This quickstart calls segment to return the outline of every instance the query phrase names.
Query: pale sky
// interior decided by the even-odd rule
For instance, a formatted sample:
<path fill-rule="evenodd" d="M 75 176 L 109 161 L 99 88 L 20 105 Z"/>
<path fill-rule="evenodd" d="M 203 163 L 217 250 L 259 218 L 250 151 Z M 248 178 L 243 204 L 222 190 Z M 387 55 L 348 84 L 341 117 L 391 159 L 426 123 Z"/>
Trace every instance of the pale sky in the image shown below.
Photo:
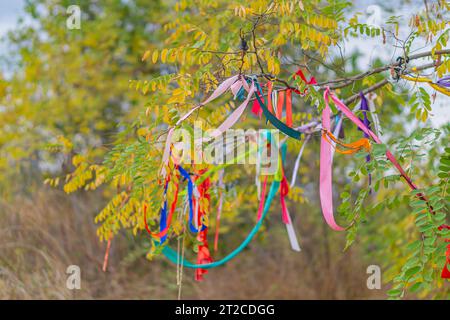
<path fill-rule="evenodd" d="M 0 0 L 0 36 L 3 36 L 8 30 L 13 28 L 16 23 L 18 18 L 20 14 L 23 14 L 23 10 L 24 0 Z"/>

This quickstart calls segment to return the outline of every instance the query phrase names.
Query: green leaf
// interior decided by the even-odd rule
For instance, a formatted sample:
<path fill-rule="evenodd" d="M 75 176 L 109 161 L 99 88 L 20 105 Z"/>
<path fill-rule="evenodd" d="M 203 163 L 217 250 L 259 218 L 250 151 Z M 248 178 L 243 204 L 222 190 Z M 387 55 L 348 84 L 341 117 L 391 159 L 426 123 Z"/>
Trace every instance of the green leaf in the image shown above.
<path fill-rule="evenodd" d="M 416 267 L 409 268 L 405 273 L 405 277 L 408 279 L 415 275 L 416 274 L 421 270 L 421 267 L 419 266 L 414 266 Z"/>
<path fill-rule="evenodd" d="M 422 288 L 422 282 L 418 282 L 414 283 L 409 289 L 409 293 L 410 292 L 414 293 L 418 291 Z"/>
<path fill-rule="evenodd" d="M 409 251 L 413 251 L 419 248 L 422 244 L 423 243 L 419 240 L 417 240 L 413 242 L 407 246 L 407 250 Z"/>
<path fill-rule="evenodd" d="M 392 289 L 388 291 L 387 292 L 388 296 L 392 297 L 399 296 L 401 295 L 402 291 L 403 290 L 397 289 Z"/>

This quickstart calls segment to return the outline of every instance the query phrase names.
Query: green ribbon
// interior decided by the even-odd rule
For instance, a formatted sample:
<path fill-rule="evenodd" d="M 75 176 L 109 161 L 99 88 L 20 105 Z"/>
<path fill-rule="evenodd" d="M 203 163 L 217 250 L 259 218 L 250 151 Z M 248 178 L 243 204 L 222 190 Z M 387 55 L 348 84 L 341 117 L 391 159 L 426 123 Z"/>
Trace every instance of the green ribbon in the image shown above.
<path fill-rule="evenodd" d="M 265 116 L 267 120 L 279 130 L 285 134 L 295 139 L 300 140 L 301 138 L 301 132 L 295 130 L 287 125 L 281 121 L 268 110 L 265 103 L 266 100 L 263 94 L 262 88 L 258 82 L 255 82 L 256 84 L 257 89 L 264 98 L 264 103 L 261 99 L 258 93 L 259 92 L 255 92 L 255 96 L 262 109 Z"/>

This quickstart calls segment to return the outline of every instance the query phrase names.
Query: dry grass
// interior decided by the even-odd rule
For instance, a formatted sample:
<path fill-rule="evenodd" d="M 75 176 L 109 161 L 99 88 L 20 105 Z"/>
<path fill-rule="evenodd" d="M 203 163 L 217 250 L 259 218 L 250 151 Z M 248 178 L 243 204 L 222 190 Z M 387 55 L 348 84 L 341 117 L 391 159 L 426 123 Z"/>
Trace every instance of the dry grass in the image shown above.
<path fill-rule="evenodd" d="M 65 195 L 57 191 L 44 189 L 27 198 L 21 196 L 9 203 L 0 203 L 0 299 L 176 299 L 178 289 L 175 282 L 176 267 L 160 259 L 150 262 L 144 258 L 146 241 L 123 234 L 113 241 L 108 273 L 104 273 L 100 270 L 106 244 L 98 242 L 92 217 L 100 206 L 97 195 Z M 249 250 L 224 267 L 209 271 L 203 282 L 194 282 L 192 270 L 184 270 L 183 298 L 198 299 L 334 299 L 383 298 L 382 293 L 367 290 L 365 265 L 358 259 L 359 255 L 351 250 L 343 255 L 341 243 L 336 244 L 336 239 L 329 239 L 330 235 L 326 229 L 316 234 L 311 232 L 311 222 L 303 221 L 300 227 L 302 252 L 294 253 L 289 250 L 284 230 L 274 222 L 265 240 L 252 244 Z M 73 264 L 81 266 L 82 290 L 67 290 L 66 285 L 66 268 Z M 239 239 L 227 239 L 223 236 L 222 246 Z"/>

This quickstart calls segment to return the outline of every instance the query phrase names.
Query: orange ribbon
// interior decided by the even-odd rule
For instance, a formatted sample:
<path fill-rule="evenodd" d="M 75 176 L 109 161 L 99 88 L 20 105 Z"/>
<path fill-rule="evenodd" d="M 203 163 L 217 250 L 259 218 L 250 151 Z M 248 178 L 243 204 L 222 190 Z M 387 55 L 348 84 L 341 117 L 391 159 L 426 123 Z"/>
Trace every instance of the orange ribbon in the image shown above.
<path fill-rule="evenodd" d="M 279 91 L 278 94 L 277 110 L 276 114 L 277 118 L 281 120 L 283 109 L 285 95 L 285 91 Z"/>
<path fill-rule="evenodd" d="M 371 145 L 369 140 L 366 138 L 362 138 L 354 142 L 350 143 L 345 143 L 336 138 L 331 132 L 327 130 L 323 130 L 322 137 L 332 145 L 332 143 L 329 139 L 336 143 L 336 144 L 335 148 L 336 152 L 343 154 L 353 154 L 358 152 L 362 150 L 364 150 L 369 153 L 371 149 Z M 338 145 L 343 147 L 346 149 L 341 149 L 336 146 Z"/>
<path fill-rule="evenodd" d="M 273 113 L 272 96 L 272 91 L 273 85 L 271 81 L 270 80 L 267 84 L 268 90 L 268 110 L 272 113 Z"/>
<path fill-rule="evenodd" d="M 292 127 L 293 123 L 292 114 L 292 90 L 290 89 L 289 88 L 286 92 L 286 122 L 287 126 Z"/>

